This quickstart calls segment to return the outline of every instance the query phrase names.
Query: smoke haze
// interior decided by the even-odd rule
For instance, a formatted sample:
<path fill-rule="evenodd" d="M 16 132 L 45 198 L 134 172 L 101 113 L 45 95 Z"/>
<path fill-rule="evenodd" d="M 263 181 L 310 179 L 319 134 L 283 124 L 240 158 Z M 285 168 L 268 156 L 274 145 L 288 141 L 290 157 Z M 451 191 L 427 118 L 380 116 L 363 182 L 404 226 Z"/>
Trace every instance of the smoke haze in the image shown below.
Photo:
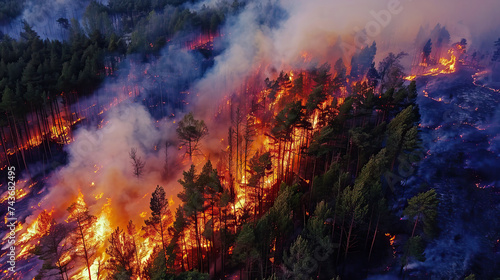
<path fill-rule="evenodd" d="M 214 153 L 221 149 L 219 140 L 227 134 L 227 118 L 216 122 L 213 118 L 221 100 L 237 91 L 248 78 L 257 76 L 262 82 L 265 77 L 274 78 L 282 70 L 304 69 L 326 62 L 333 64 L 339 57 L 350 58 L 349 54 L 366 45 L 356 43 L 356 38 L 360 33 L 367 37 L 366 44 L 376 41 L 378 49 L 377 60 L 381 60 L 386 53 L 411 49 L 421 26 L 430 31 L 437 23 L 446 26 L 451 36 L 451 43 L 466 37 L 469 48 L 490 47 L 500 34 L 496 29 L 500 24 L 500 1 L 486 0 L 478 2 L 461 0 L 433 1 L 371 1 L 365 0 L 343 1 L 316 0 L 310 1 L 288 0 L 276 1 L 250 1 L 239 14 L 229 19 L 221 32 L 225 36 L 215 45 L 221 53 L 215 57 L 214 65 L 202 78 L 196 54 L 166 48 L 157 64 L 144 64 L 119 76 L 116 83 L 104 85 L 96 94 L 118 94 L 130 76 L 142 77 L 145 70 L 153 77 L 157 76 L 170 77 L 164 87 L 173 87 L 181 79 L 197 81 L 190 87 L 190 98 L 185 112 L 193 111 L 196 119 L 202 118 L 207 122 L 210 135 L 202 144 L 205 149 Z M 181 165 L 182 154 L 175 145 L 169 148 L 169 165 L 175 165 L 175 174 L 171 174 L 167 180 L 162 176 L 165 158 L 165 140 L 176 142 L 175 125 L 172 119 L 164 118 L 158 122 L 141 103 L 125 102 L 107 113 L 104 118 L 107 123 L 102 129 L 82 127 L 75 134 L 75 141 L 67 147 L 69 164 L 54 172 L 49 181 L 50 191 L 41 204 L 42 208 L 56 208 L 60 219 L 65 215 L 65 210 L 81 191 L 91 209 L 99 209 L 110 198 L 115 220 L 111 223 L 123 225 L 129 218 L 140 224 L 138 214 L 148 210 L 150 195 L 157 184 L 163 185 L 169 197 L 175 197 L 181 186 L 176 182 L 185 166 Z M 138 154 L 146 163 L 144 175 L 140 178 L 134 177 L 129 156 L 130 148 L 137 148 Z M 29 21 L 40 17 L 34 14 L 42 3 L 30 1 L 30 5 L 23 13 L 23 18 Z M 53 12 L 62 9 L 51 5 L 76 7 L 74 3 L 57 1 L 47 4 Z M 138 87 L 150 92 L 151 79 L 138 81 Z M 388 13 L 390 17 L 384 27 L 374 16 Z M 364 28 L 374 23 L 379 23 L 379 32 Z M 183 116 L 173 108 L 168 108 L 178 120 Z M 398 13 L 390 13 L 387 5 L 394 5 Z M 43 35 L 43 27 L 35 27 L 36 31 Z M 56 18 L 60 16 L 49 14 L 47 18 Z M 487 20 L 477 21 L 478 15 Z"/>

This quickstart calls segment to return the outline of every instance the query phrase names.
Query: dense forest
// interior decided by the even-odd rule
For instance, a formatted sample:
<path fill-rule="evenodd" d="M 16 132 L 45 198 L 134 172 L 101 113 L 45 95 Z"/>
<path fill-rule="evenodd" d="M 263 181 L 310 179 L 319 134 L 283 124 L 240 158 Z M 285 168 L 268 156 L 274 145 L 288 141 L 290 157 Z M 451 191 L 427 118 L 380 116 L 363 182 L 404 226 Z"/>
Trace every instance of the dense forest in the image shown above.
<path fill-rule="evenodd" d="M 200 169 L 192 165 L 179 181 L 183 190 L 178 196 L 182 203 L 177 209 L 171 209 L 163 187 L 158 186 L 151 197 L 149 218 L 145 219 L 140 235 L 132 221 L 126 229 L 117 228 L 111 235 L 106 253 L 110 256 L 102 268 L 111 279 L 127 279 L 139 277 L 145 279 L 202 279 L 185 271 L 197 271 L 221 278 L 235 273 L 246 279 L 274 279 L 278 278 L 307 279 L 311 278 L 330 279 L 339 276 L 353 276 L 352 267 L 361 264 L 363 268 L 356 275 L 366 275 L 370 267 L 377 267 L 390 250 L 388 232 L 408 235 L 401 268 L 411 259 L 423 260 L 423 249 L 437 229 L 435 221 L 438 202 L 435 191 L 422 184 L 421 192 L 409 201 L 404 212 L 411 221 L 401 221 L 397 213 L 388 208 L 387 200 L 393 200 L 401 187 L 399 183 L 417 163 L 422 154 L 418 131 L 419 115 L 415 82 L 404 82 L 398 56 L 391 54 L 375 69 L 373 61 L 377 46 L 373 45 L 355 56 L 352 63 L 357 66 L 357 75 L 368 78 L 351 84 L 346 81 L 351 77 L 341 59 L 337 61 L 333 72 L 328 64 L 298 73 L 281 73 L 277 80 L 266 79 L 264 89 L 244 98 L 234 97 L 229 108 L 233 119 L 228 134 L 229 144 L 224 157 L 215 165 L 209 160 Z M 54 224 L 35 251 L 47 263 L 39 274 L 42 278 L 53 270 L 64 278 L 73 261 L 63 261 L 62 243 L 54 246 L 45 239 L 64 243 L 66 234 L 81 241 L 72 244 L 80 248 L 88 270 L 95 259 L 96 250 L 83 245 L 92 235 L 91 230 L 96 217 L 90 214 L 84 202 L 77 202 L 67 210 L 76 224 Z M 209 133 L 206 124 L 189 113 L 178 123 L 177 134 L 187 156 L 192 159 L 202 148 L 198 143 Z M 145 265 L 140 260 L 138 235 L 157 244 Z M 135 175 L 141 176 L 144 164 L 131 152 Z M 271 139 L 270 143 L 263 143 L 262 134 Z"/>
<path fill-rule="evenodd" d="M 24 254 L 31 254 L 39 263 L 34 279 L 269 279 L 363 279 L 369 275 L 397 270 L 403 279 L 407 275 L 406 265 L 425 261 L 425 249 L 439 233 L 438 210 L 441 198 L 433 186 L 423 179 L 414 179 L 412 190 L 407 189 L 406 180 L 415 174 L 421 160 L 429 155 L 422 144 L 416 76 L 408 77 L 402 62 L 408 53 L 389 53 L 376 64 L 377 44 L 373 42 L 355 52 L 348 62 L 345 57 L 299 70 L 284 69 L 267 78 L 259 76 L 239 81 L 241 90 L 227 94 L 213 120 L 203 119 L 183 99 L 178 112 L 163 111 L 163 100 L 136 98 L 132 102 L 154 103 L 149 110 L 161 103 L 161 114 L 156 116 L 157 121 L 165 119 L 175 124 L 175 140 L 158 144 L 165 147 L 163 177 L 168 178 L 185 168 L 174 184 L 180 188 L 174 208 L 167 187 L 160 182 L 149 196 L 149 211 L 135 214 L 142 219 L 140 224 L 129 221 L 125 226 L 113 227 L 108 235 L 102 237 L 101 213 L 94 212 L 87 197 L 80 192 L 77 198 L 57 220 L 45 209 L 36 219 L 35 245 L 21 237 Z M 106 4 L 90 0 L 81 19 L 60 17 L 52 20 L 51 27 L 60 31 L 63 40 L 43 39 L 28 22 L 23 22 L 23 30 L 18 37 L 0 33 L 0 137 L 5 167 L 15 164 L 29 173 L 29 162 L 52 158 L 54 141 L 60 148 L 57 153 L 67 153 L 61 147 L 71 142 L 67 126 L 79 125 L 78 112 L 66 112 L 69 105 L 90 96 L 107 81 L 118 80 L 117 72 L 136 63 L 155 63 L 175 47 L 198 53 L 197 59 L 212 60 L 217 50 L 205 46 L 222 34 L 221 26 L 245 7 L 245 1 L 225 1 L 209 6 L 193 6 L 198 0 L 109 0 Z M 453 45 L 450 59 L 442 59 L 450 44 L 450 33 L 438 24 L 430 38 L 419 33 L 419 54 L 414 57 L 422 74 L 432 67 L 444 73 L 455 72 L 455 59 L 466 52 L 467 42 L 463 40 Z M 0 10 L 0 24 L 5 24 L 19 17 L 28 1 L 5 1 Z M 145 176 L 146 163 L 134 147 L 129 152 L 131 171 L 138 180 Z M 212 129 L 221 129 L 215 123 L 227 124 L 217 152 L 203 144 Z M 171 145 L 183 156 L 179 164 L 169 164 Z M 194 79 L 182 82 L 175 94 L 184 93 Z M 500 40 L 493 59 L 500 60 Z M 41 146 L 38 157 L 29 148 Z M 209 39 L 198 43 L 192 41 L 203 36 Z M 448 68 L 438 69 L 439 62 Z"/>
<path fill-rule="evenodd" d="M 151 3 L 142 1 L 110 1 L 107 6 L 95 1 L 90 1 L 81 20 L 62 18 L 54 19 L 49 24 L 60 29 L 67 39 L 62 41 L 42 39 L 26 21 L 18 39 L 0 33 L 0 74 L 1 114 L 7 116 L 0 121 L 0 135 L 3 151 L 2 159 L 6 161 L 13 160 L 26 168 L 26 158 L 38 159 L 41 158 L 25 155 L 23 150 L 43 144 L 44 158 L 50 157 L 50 147 L 48 143 L 55 133 L 59 143 L 67 143 L 66 134 L 67 127 L 75 124 L 81 118 L 75 117 L 80 112 L 64 112 L 63 104 L 70 105 L 94 92 L 102 83 L 105 77 L 112 79 L 121 66 L 125 69 L 131 65 L 124 65 L 124 61 L 148 61 L 153 62 L 158 59 L 160 52 L 168 43 L 188 46 L 192 36 L 183 37 L 189 34 L 215 36 L 226 16 L 237 12 L 242 6 L 236 1 L 229 3 L 223 2 L 213 9 L 203 6 L 197 13 L 181 5 L 187 1 L 155 1 Z M 66 113 L 66 125 L 61 121 L 61 113 Z M 172 40 L 176 36 L 183 39 Z M 205 56 L 211 55 L 205 51 Z M 125 60 L 128 56 L 132 60 Z"/>

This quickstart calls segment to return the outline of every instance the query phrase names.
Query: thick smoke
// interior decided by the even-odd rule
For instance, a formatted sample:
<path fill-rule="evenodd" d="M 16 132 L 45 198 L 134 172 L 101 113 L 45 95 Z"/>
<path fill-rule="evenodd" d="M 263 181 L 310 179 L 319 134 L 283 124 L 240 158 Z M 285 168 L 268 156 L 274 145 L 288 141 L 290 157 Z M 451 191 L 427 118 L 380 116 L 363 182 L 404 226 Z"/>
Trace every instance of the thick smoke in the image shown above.
<path fill-rule="evenodd" d="M 238 15 L 228 19 L 222 31 L 223 37 L 217 45 L 221 54 L 215 57 L 215 65 L 204 76 L 191 86 L 189 103 L 184 111 L 193 111 L 196 118 L 204 118 L 211 133 L 203 145 L 207 150 L 216 151 L 221 149 L 219 139 L 227 134 L 227 123 L 214 121 L 213 117 L 222 99 L 238 91 L 240 87 L 250 76 L 262 80 L 267 77 L 273 78 L 281 70 L 303 69 L 325 62 L 333 63 L 341 56 L 347 64 L 352 54 L 373 41 L 377 41 L 378 51 L 377 61 L 389 51 L 413 50 L 413 43 L 421 26 L 432 28 L 438 23 L 445 25 L 450 32 L 452 42 L 467 38 L 470 48 L 486 46 L 500 35 L 491 36 L 500 22 L 496 14 L 500 7 L 500 2 L 493 0 L 482 1 L 480 5 L 472 1 L 399 1 L 395 0 L 379 1 L 358 0 L 352 1 L 335 1 L 323 0 L 301 1 L 297 0 L 267 1 L 250 1 Z M 59 219 L 64 217 L 66 207 L 82 192 L 93 213 L 110 199 L 114 218 L 113 225 L 122 225 L 130 218 L 140 224 L 138 213 L 148 210 L 150 194 L 157 184 L 163 185 L 170 197 L 175 197 L 180 188 L 176 180 L 185 167 L 181 163 L 181 154 L 175 145 L 170 146 L 168 164 L 175 173 L 164 177 L 165 141 L 176 142 L 175 125 L 172 119 L 166 118 L 157 121 L 144 105 L 162 82 L 164 88 L 181 87 L 201 75 L 200 56 L 176 49 L 166 49 L 157 63 L 142 64 L 127 62 L 134 66 L 119 74 L 115 82 L 109 82 L 95 94 L 116 96 L 131 91 L 139 96 L 135 102 L 126 101 L 104 114 L 104 128 L 87 127 L 81 128 L 75 133 L 75 141 L 67 147 L 69 164 L 53 173 L 49 182 L 51 187 L 41 206 L 45 208 L 55 208 Z M 53 1 L 48 7 L 33 0 L 22 16 L 27 20 L 38 18 L 35 14 L 38 10 L 48 12 L 47 18 L 55 21 L 60 15 L 61 9 L 67 5 L 65 17 L 78 17 L 82 11 L 70 11 L 84 2 L 76 0 L 67 2 Z M 130 148 L 136 148 L 145 165 L 143 177 L 138 178 L 134 176 L 129 156 Z M 175 115 L 177 120 L 183 115 L 171 104 L 166 110 Z M 51 29 L 43 24 L 35 24 L 35 30 L 41 34 Z M 478 15 L 487 20 L 477 20 Z M 491 146 L 499 146 L 496 140 Z"/>
<path fill-rule="evenodd" d="M 333 63 L 337 58 L 353 53 L 373 41 L 378 41 L 379 52 L 398 51 L 404 46 L 413 43 L 421 25 L 433 26 L 440 22 L 448 27 L 453 41 L 464 36 L 468 38 L 481 38 L 480 34 L 491 30 L 495 20 L 481 25 L 475 22 L 466 8 L 471 6 L 464 0 L 459 11 L 456 1 L 433 2 L 391 1 L 353 1 L 349 2 L 317 0 L 308 2 L 298 1 L 263 1 L 249 2 L 239 14 L 229 19 L 223 30 L 224 36 L 219 46 L 223 52 L 215 58 L 215 65 L 204 77 L 192 86 L 186 111 L 194 111 L 196 117 L 205 119 L 209 124 L 210 135 L 203 145 L 209 151 L 220 151 L 219 140 L 227 134 L 227 129 L 217 129 L 228 123 L 212 121 L 220 100 L 237 91 L 247 78 L 256 75 L 261 78 L 278 74 L 281 69 L 291 70 L 307 68 L 323 62 Z M 135 189 L 141 180 L 129 179 L 132 174 L 128 153 L 131 148 L 137 146 L 140 155 L 146 162 L 145 170 L 151 174 L 143 175 L 148 181 L 146 190 L 139 193 L 150 192 L 155 185 L 161 183 L 161 172 L 164 144 L 167 139 L 175 143 L 175 127 L 170 119 L 161 121 L 169 128 L 160 130 L 154 125 L 155 121 L 140 104 L 128 104 L 129 109 L 112 112 L 105 119 L 110 122 L 101 130 L 83 129 L 76 134 L 76 142 L 69 146 L 70 164 L 61 170 L 55 178 L 62 177 L 61 182 L 72 182 L 71 192 L 74 198 L 77 189 L 86 190 L 96 175 L 105 184 L 94 182 L 96 186 L 101 185 L 102 193 L 107 188 L 113 190 L 109 195 L 117 204 L 122 203 L 138 193 Z M 122 74 L 117 82 L 101 89 L 98 94 L 116 94 L 124 84 L 134 84 L 143 91 L 142 100 L 147 99 L 149 94 L 155 91 L 155 78 L 165 82 L 164 87 L 174 87 L 192 80 L 201 74 L 197 62 L 200 58 L 179 49 L 166 49 L 158 63 L 137 65 L 126 74 Z M 88 150 L 88 154 L 74 152 L 86 136 L 87 140 L 94 138 L 97 144 Z M 66 179 L 66 174 L 72 175 L 80 168 L 89 168 L 86 181 L 80 178 Z M 491 7 L 500 5 L 490 0 L 483 9 L 486 15 L 491 14 Z M 104 169 L 96 174 L 94 165 L 102 165 Z M 170 155 L 179 157 L 179 153 L 172 146 Z M 138 114 L 121 116 L 119 112 L 134 112 Z M 127 183 L 110 185 L 114 182 L 120 182 L 119 175 Z M 97 187 L 88 195 L 96 195 L 101 188 Z M 123 199 L 114 198 L 115 193 L 123 193 Z M 91 165 L 85 163 L 91 158 L 95 159 Z M 148 73 L 148 78 L 144 78 L 144 71 Z M 141 131 L 140 125 L 148 128 Z M 134 214 L 133 210 L 124 212 Z M 60 192 L 57 187 L 53 192 Z M 169 111 L 176 109 L 170 106 Z M 157 151 L 152 151 L 156 145 Z"/>
<path fill-rule="evenodd" d="M 28 23 L 38 34 L 41 38 L 48 39 L 65 39 L 65 30 L 56 22 L 60 18 L 64 18 L 68 20 L 74 19 L 80 21 L 90 0 L 27 0 L 24 4 L 24 9 L 20 16 L 12 21 L 9 25 L 4 26 L 0 26 L 2 32 L 11 36 L 17 38 L 22 30 L 24 21 Z M 108 0 L 102 0 L 100 1 L 96 1 L 106 5 Z"/>
<path fill-rule="evenodd" d="M 194 80 L 201 75 L 201 60 L 199 54 L 173 46 L 163 50 L 160 58 L 151 62 L 141 63 L 139 58 L 132 57 L 121 63 L 119 72 L 115 73 L 116 77 L 107 82 L 90 97 L 80 100 L 74 107 L 94 109 L 84 115 L 83 126 L 74 132 L 75 141 L 65 147 L 68 157 L 68 164 L 53 173 L 48 181 L 49 191 L 42 201 L 41 210 L 54 208 L 58 219 L 64 218 L 66 214 L 65 210 L 81 192 L 92 213 L 99 213 L 102 206 L 110 199 L 113 219 L 112 224 L 123 226 L 130 218 L 140 225 L 144 217 L 138 217 L 142 212 L 149 212 L 149 200 L 156 185 L 163 185 L 171 201 L 176 201 L 176 195 L 180 190 L 180 186 L 177 182 L 183 170 L 183 153 L 178 150 L 175 128 L 177 128 L 175 115 L 181 115 L 183 107 L 178 105 L 181 97 L 188 100 L 189 94 L 178 96 L 188 82 Z M 129 154 L 132 148 L 137 149 L 137 155 L 145 164 L 142 175 L 138 177 L 134 175 L 132 161 Z M 163 105 L 155 104 L 163 99 Z"/>
<path fill-rule="evenodd" d="M 98 211 L 108 197 L 111 201 L 112 217 L 116 218 L 113 224 L 119 224 L 127 221 L 117 220 L 130 218 L 137 219 L 139 214 L 144 211 L 148 211 L 149 201 L 151 192 L 157 184 L 165 182 L 163 175 L 165 162 L 164 152 L 165 146 L 161 146 L 162 139 L 166 139 L 164 132 L 173 130 L 170 122 L 164 122 L 161 128 L 156 127 L 156 122 L 142 105 L 127 102 L 121 104 L 109 112 L 105 119 L 109 122 L 100 130 L 85 128 L 79 129 L 75 135 L 75 142 L 68 146 L 69 164 L 56 172 L 49 182 L 52 191 L 43 199 L 42 208 L 61 207 L 56 213 L 60 214 L 82 192 L 92 210 Z M 144 173 L 139 177 L 135 177 L 129 153 L 132 148 L 136 148 L 138 156 L 145 162 Z M 169 194 L 174 195 L 178 190 L 165 186 Z"/>
<path fill-rule="evenodd" d="M 438 22 L 448 28 L 452 43 L 466 37 L 469 43 L 469 48 L 492 47 L 493 42 L 500 34 L 493 34 L 500 23 L 496 13 L 500 8 L 500 2 L 493 0 L 481 1 L 481 4 L 464 0 L 454 1 L 450 0 L 437 2 L 429 0 L 419 1 L 402 0 L 372 1 L 363 0 L 345 1 L 313 0 L 314 1 L 285 0 L 281 1 L 250 1 L 240 14 L 229 20 L 224 30 L 224 52 L 215 59 L 215 67 L 195 87 L 195 91 L 202 92 L 199 104 L 206 104 L 205 100 L 214 100 L 225 94 L 235 91 L 248 76 L 260 71 L 264 77 L 278 74 L 281 69 L 305 68 L 318 63 L 329 62 L 333 64 L 338 57 L 343 57 L 345 63 L 349 63 L 353 53 L 373 42 L 377 41 L 378 53 L 376 60 L 381 60 L 389 51 L 398 52 L 402 50 L 415 53 L 414 42 L 420 28 L 432 29 Z M 478 15 L 489 20 L 477 20 Z"/>
<path fill-rule="evenodd" d="M 469 48 L 479 47 L 476 42 L 494 42 L 489 34 L 500 22 L 493 14 L 492 7 L 500 7 L 500 3 L 489 1 L 479 8 L 467 1 L 442 1 L 438 3 L 429 0 L 421 1 L 400 1 L 396 0 L 378 1 L 357 0 L 353 1 L 340 1 L 318 0 L 308 1 L 250 1 L 239 14 L 229 19 L 221 32 L 224 35 L 218 45 L 222 53 L 216 57 L 214 67 L 198 82 L 194 84 L 191 91 L 196 94 L 191 107 L 198 117 L 208 120 L 212 119 L 221 105 L 213 100 L 225 100 L 233 94 L 241 92 L 241 86 L 250 80 L 260 82 L 267 77 L 274 79 L 283 70 L 307 69 L 327 62 L 333 65 L 339 57 L 348 65 L 353 54 L 375 41 L 377 45 L 376 61 L 380 61 L 390 52 L 406 51 L 410 54 L 404 62 L 409 72 L 411 61 L 411 56 L 420 52 L 420 46 L 415 47 L 415 39 L 421 27 L 430 35 L 430 31 L 439 23 L 449 29 L 452 43 L 464 38 L 469 40 Z M 224 122 L 219 120 L 212 124 L 210 136 L 205 143 L 205 147 L 212 147 L 218 143 L 218 139 L 226 138 L 228 121 Z M 486 16 L 491 15 L 491 21 L 478 24 L 475 14 L 471 14 L 470 10 L 482 10 Z M 213 1 L 204 1 L 209 5 L 213 5 Z"/>

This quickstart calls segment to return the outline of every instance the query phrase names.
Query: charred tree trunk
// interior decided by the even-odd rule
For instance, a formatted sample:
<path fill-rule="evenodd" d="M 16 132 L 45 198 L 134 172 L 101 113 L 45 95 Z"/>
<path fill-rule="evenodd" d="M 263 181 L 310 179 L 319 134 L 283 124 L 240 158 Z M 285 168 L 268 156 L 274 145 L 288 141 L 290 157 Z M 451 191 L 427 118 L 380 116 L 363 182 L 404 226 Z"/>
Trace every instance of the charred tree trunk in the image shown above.
<path fill-rule="evenodd" d="M 377 219 L 377 221 L 376 226 L 373 238 L 371 244 L 368 257 L 368 262 L 369 262 L 371 257 L 372 251 L 377 234 L 378 230 L 379 223 L 380 217 L 380 212 Z"/>
<path fill-rule="evenodd" d="M 84 251 L 84 257 L 86 262 L 87 270 L 88 268 L 89 280 L 91 280 L 92 279 L 91 274 L 90 263 L 89 254 L 88 256 L 87 246 L 85 240 L 85 236 L 83 232 L 83 226 L 81 223 L 80 219 L 78 218 L 77 222 L 78 228 L 80 235 L 80 239 L 81 237 Z"/>
<path fill-rule="evenodd" d="M 347 259 L 347 256 L 350 244 L 351 238 L 352 229 L 354 224 L 354 218 L 355 216 L 353 212 L 352 216 L 351 221 L 347 238 L 346 244 L 345 255 L 345 259 Z"/>
<path fill-rule="evenodd" d="M 8 166 L 11 166 L 9 156 L 7 149 L 6 144 L 4 140 L 3 131 L 3 127 L 0 127 L 0 136 L 1 142 L 4 152 L 5 156 Z"/>
<path fill-rule="evenodd" d="M 202 273 L 203 271 L 203 263 L 201 251 L 201 243 L 198 226 L 198 216 L 196 211 L 195 210 L 194 217 L 194 221 L 195 231 L 197 246 L 197 254 L 198 264 L 201 271 Z"/>

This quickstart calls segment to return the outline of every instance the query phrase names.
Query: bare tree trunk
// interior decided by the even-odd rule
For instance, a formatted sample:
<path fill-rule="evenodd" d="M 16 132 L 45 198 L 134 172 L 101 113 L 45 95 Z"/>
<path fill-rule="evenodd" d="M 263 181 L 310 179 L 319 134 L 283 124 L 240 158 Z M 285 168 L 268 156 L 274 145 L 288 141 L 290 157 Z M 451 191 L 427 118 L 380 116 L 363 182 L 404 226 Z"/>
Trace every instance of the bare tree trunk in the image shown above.
<path fill-rule="evenodd" d="M 79 217 L 77 221 L 79 232 L 80 230 L 80 234 L 82 241 L 84 251 L 84 255 L 86 262 L 87 267 L 89 276 L 89 280 L 93 279 L 92 278 L 91 275 L 90 262 L 87 249 L 86 246 L 85 239 L 82 226 Z"/>
<path fill-rule="evenodd" d="M 197 254 L 199 267 L 201 271 L 202 273 L 203 271 L 203 262 L 201 254 L 201 242 L 198 227 L 198 216 L 196 211 L 195 210 L 194 217 L 195 231 L 197 246 Z"/>
<path fill-rule="evenodd" d="M 24 146 L 22 142 L 21 141 L 17 127 L 13 112 L 11 110 L 12 117 L 13 115 L 14 129 L 15 135 L 17 143 L 18 143 L 18 147 L 22 157 L 26 172 L 27 172 L 29 178 L 31 179 L 31 175 L 29 171 L 25 157 L 24 150 Z"/>
<path fill-rule="evenodd" d="M 240 145 L 239 141 L 240 133 L 239 135 L 240 117 L 240 110 L 241 109 L 237 108 L 236 113 L 236 119 L 235 123 L 236 129 L 236 136 L 235 134 L 236 140 L 236 157 L 235 176 L 235 177 L 237 181 L 239 177 L 238 177 L 240 165 L 239 162 L 241 160 L 239 156 L 239 145 Z"/>
<path fill-rule="evenodd" d="M 5 144 L 3 136 L 3 127 L 0 127 L 0 138 L 4 152 L 5 156 L 8 166 L 11 166 L 8 153 L 7 148 L 5 145 Z"/>
<path fill-rule="evenodd" d="M 371 211 L 367 233 L 364 246 L 363 248 L 366 249 L 367 243 L 368 243 L 369 235 L 371 229 L 373 214 L 374 210 L 372 207 Z"/>
<path fill-rule="evenodd" d="M 18 152 L 19 148 L 20 149 L 16 139 L 15 136 L 14 129 L 15 131 L 16 127 L 13 127 L 9 116 L 6 112 L 7 121 L 8 119 L 8 124 L 10 132 L 10 135 L 13 146 L 14 151 L 13 152 L 16 158 L 16 161 L 19 166 L 21 165 L 20 162 Z M 16 121 L 14 120 L 13 120 L 14 122 Z"/>
<path fill-rule="evenodd" d="M 138 257 L 138 249 L 136 243 L 135 238 L 132 234 L 132 239 L 135 252 L 135 254 L 137 265 L 137 272 L 139 276 L 141 273 L 141 265 L 140 261 Z"/>
<path fill-rule="evenodd" d="M 64 280 L 64 273 L 61 262 L 60 257 L 59 253 L 58 255 L 58 249 L 57 251 L 58 245 L 54 237 L 52 237 L 51 242 L 52 240 L 52 245 L 55 251 L 55 252 L 57 263 L 58 269 L 59 267 L 60 274 L 63 280 Z M 69 278 L 65 277 L 69 280 Z"/>
<path fill-rule="evenodd" d="M 339 239 L 339 250 L 338 250 L 336 263 L 338 264 L 338 262 L 340 257 L 340 253 L 342 244 L 342 236 L 343 238 L 344 227 L 345 217 L 342 218 L 341 233 Z"/>
<path fill-rule="evenodd" d="M 167 272 L 166 261 L 167 263 L 167 255 L 165 243 L 164 237 L 163 220 L 163 215 L 161 215 L 160 218 L 160 230 L 162 245 L 164 255 L 165 259 L 165 272 Z"/>
<path fill-rule="evenodd" d="M 350 244 L 350 240 L 353 226 L 354 222 L 354 217 L 355 217 L 354 213 L 352 213 L 352 217 L 347 238 L 346 248 L 345 253 L 345 259 L 347 259 L 347 256 Z"/>
<path fill-rule="evenodd" d="M 46 158 L 48 158 L 46 144 L 48 145 L 50 143 L 43 143 L 44 142 L 43 137 L 39 115 L 38 109 L 35 107 L 34 111 L 37 119 L 37 125 L 39 136 L 39 138 L 42 143 L 45 154 Z M 50 147 L 49 148 L 50 150 Z"/>
<path fill-rule="evenodd" d="M 417 219 L 416 217 L 415 223 L 413 228 L 411 237 L 414 237 L 415 230 L 419 219 L 419 214 L 417 214 Z"/>
<path fill-rule="evenodd" d="M 314 177 L 316 166 L 317 159 L 316 158 L 314 159 L 313 172 L 311 177 L 311 181 L 310 196 L 310 201 L 312 201 L 312 197 L 314 188 Z"/>
<path fill-rule="evenodd" d="M 380 214 L 379 213 L 377 220 L 376 226 L 374 234 L 370 248 L 370 249 L 368 257 L 368 260 L 369 262 L 371 257 L 372 251 L 374 244 L 377 234 L 379 223 L 380 218 Z"/>

